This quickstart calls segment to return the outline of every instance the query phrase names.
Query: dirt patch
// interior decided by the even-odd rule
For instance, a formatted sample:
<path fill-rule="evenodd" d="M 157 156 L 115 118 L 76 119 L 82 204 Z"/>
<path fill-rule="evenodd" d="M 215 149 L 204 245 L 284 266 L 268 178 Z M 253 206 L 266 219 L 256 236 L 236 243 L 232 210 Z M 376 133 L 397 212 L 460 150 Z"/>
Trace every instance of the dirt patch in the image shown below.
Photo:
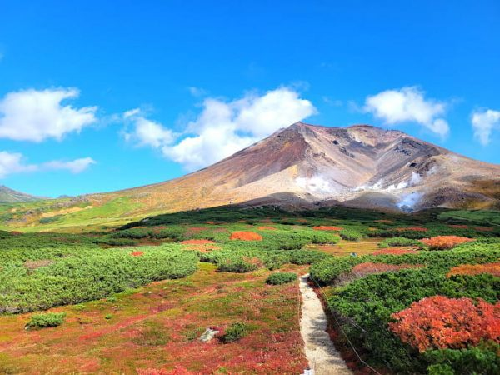
<path fill-rule="evenodd" d="M 252 241 L 262 241 L 262 236 L 257 233 L 253 232 L 246 232 L 242 231 L 240 232 L 232 232 L 231 236 L 230 237 L 231 240 Z"/>
<path fill-rule="evenodd" d="M 52 264 L 54 262 L 50 260 L 38 260 L 36 261 L 26 261 L 24 264 L 25 267 L 31 270 L 33 270 L 42 267 L 48 266 Z"/>
<path fill-rule="evenodd" d="M 318 227 L 313 227 L 314 230 L 325 231 L 340 231 L 344 229 L 342 227 L 328 226 L 316 226 Z"/>
<path fill-rule="evenodd" d="M 186 240 L 180 243 L 187 246 L 185 247 L 190 250 L 195 250 L 203 252 L 206 252 L 219 249 L 220 247 L 217 246 L 213 241 L 202 239 L 194 239 L 190 240 Z"/>

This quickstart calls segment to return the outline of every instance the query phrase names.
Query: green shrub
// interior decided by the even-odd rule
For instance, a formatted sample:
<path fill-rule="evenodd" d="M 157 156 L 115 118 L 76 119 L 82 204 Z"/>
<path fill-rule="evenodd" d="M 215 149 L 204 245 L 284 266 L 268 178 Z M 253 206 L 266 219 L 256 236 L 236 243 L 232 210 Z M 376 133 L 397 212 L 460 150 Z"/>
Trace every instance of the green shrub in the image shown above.
<path fill-rule="evenodd" d="M 341 239 L 342 238 L 348 241 L 359 241 L 363 236 L 363 234 L 356 230 L 348 228 L 344 229 L 340 232 Z"/>
<path fill-rule="evenodd" d="M 55 313 L 48 312 L 50 313 L 45 313 L 34 315 L 32 316 L 30 321 L 26 325 L 26 329 L 42 328 L 49 327 L 55 327 L 60 326 L 63 322 L 66 315 L 67 314 L 63 312 Z"/>
<path fill-rule="evenodd" d="M 428 374 L 470 374 L 479 373 L 489 375 L 498 375 L 500 371 L 498 352 L 499 354 L 499 344 L 492 342 L 488 342 L 475 347 L 469 347 L 464 349 L 458 350 L 447 349 L 428 351 L 424 353 L 424 358 L 431 364 L 428 368 Z"/>
<path fill-rule="evenodd" d="M 296 273 L 292 272 L 278 272 L 270 274 L 266 280 L 267 283 L 273 285 L 279 285 L 291 282 L 296 280 L 298 278 L 297 277 Z"/>
<path fill-rule="evenodd" d="M 248 328 L 246 324 L 242 322 L 236 322 L 232 324 L 226 329 L 225 333 L 221 338 L 221 339 L 224 343 L 228 343 L 237 341 L 244 337 L 248 334 Z"/>

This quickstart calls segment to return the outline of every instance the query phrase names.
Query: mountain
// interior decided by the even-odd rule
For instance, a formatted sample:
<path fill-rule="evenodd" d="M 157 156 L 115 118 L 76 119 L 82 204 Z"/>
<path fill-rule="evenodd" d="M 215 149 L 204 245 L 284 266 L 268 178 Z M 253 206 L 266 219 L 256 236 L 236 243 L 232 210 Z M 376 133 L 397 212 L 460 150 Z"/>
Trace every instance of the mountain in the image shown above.
<path fill-rule="evenodd" d="M 499 207 L 499 166 L 468 158 L 395 130 L 387 130 L 367 125 L 357 125 L 349 127 L 326 127 L 296 123 L 207 168 L 170 181 L 117 192 L 111 195 L 134 197 L 159 210 L 175 211 L 247 202 L 252 205 L 271 204 L 293 207 L 305 207 L 326 206 L 338 204 L 359 207 L 384 208 L 411 211 L 432 207 L 491 208 Z"/>
<path fill-rule="evenodd" d="M 42 199 L 42 198 L 37 197 L 24 193 L 16 191 L 5 186 L 0 185 L 0 203 L 4 203 L 25 202 L 30 202 Z"/>
<path fill-rule="evenodd" d="M 193 173 L 165 182 L 110 193 L 90 194 L 74 198 L 55 199 L 12 207 L 0 207 L 1 228 L 40 227 L 44 230 L 58 230 L 84 227 L 88 230 L 103 229 L 157 214 L 236 204 L 247 206 L 273 205 L 288 209 L 309 209 L 339 205 L 364 208 L 406 211 L 415 211 L 435 207 L 471 209 L 499 209 L 499 166 L 471 159 L 398 131 L 363 125 L 347 127 L 326 127 L 295 123 L 215 164 Z"/>

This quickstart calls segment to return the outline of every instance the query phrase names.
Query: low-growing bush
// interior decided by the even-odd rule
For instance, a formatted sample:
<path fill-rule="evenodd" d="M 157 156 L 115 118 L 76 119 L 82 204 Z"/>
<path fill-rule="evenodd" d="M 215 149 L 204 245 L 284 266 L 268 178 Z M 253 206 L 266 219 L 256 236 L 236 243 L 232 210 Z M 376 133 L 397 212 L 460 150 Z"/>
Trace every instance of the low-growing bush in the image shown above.
<path fill-rule="evenodd" d="M 359 241 L 363 236 L 363 234 L 356 230 L 347 228 L 345 229 L 343 229 L 340 233 L 341 238 L 348 241 Z"/>
<path fill-rule="evenodd" d="M 228 343 L 235 342 L 246 336 L 248 333 L 248 327 L 245 323 L 241 322 L 237 322 L 233 323 L 226 329 L 225 334 L 221 337 L 221 341 L 225 343 Z"/>
<path fill-rule="evenodd" d="M 495 305 L 478 298 L 475 305 L 471 298 L 449 298 L 441 296 L 432 296 L 413 303 L 410 307 L 391 315 L 395 322 L 389 322 L 390 330 L 400 337 L 402 341 L 423 352 L 429 349 L 465 348 L 469 345 L 475 346 L 483 340 L 499 342 L 500 307 L 498 301 Z"/>
<path fill-rule="evenodd" d="M 438 237 L 425 238 L 420 241 L 431 249 L 434 250 L 440 250 L 449 249 L 454 247 L 460 244 L 474 241 L 475 240 L 467 237 L 447 236 L 436 236 Z"/>
<path fill-rule="evenodd" d="M 28 329 L 42 328 L 49 327 L 55 327 L 59 326 L 63 323 L 66 313 L 62 312 L 49 312 L 47 313 L 37 314 L 32 316 L 30 320 L 26 325 L 27 330 Z"/>
<path fill-rule="evenodd" d="M 393 247 L 404 247 L 423 246 L 420 242 L 416 240 L 403 237 L 391 237 L 393 238 L 388 238 L 379 243 L 378 246 L 382 248 Z"/>
<path fill-rule="evenodd" d="M 277 273 L 272 273 L 266 280 L 267 283 L 273 285 L 279 285 L 291 282 L 296 280 L 298 278 L 297 277 L 296 273 L 292 272 L 275 272 Z"/>

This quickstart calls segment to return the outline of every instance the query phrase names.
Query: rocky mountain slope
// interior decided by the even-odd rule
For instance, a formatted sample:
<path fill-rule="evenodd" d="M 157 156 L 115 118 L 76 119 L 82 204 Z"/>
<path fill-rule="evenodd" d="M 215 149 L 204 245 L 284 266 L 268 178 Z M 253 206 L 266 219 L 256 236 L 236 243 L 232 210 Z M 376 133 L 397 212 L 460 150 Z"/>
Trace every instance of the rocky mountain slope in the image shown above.
<path fill-rule="evenodd" d="M 30 202 L 42 199 L 42 198 L 37 197 L 11 189 L 5 186 L 0 185 L 0 203 L 4 203 L 25 202 Z"/>
<path fill-rule="evenodd" d="M 339 205 L 355 207 L 407 211 L 415 211 L 432 207 L 479 209 L 499 209 L 499 166 L 473 160 L 395 130 L 387 130 L 365 125 L 346 127 L 325 127 L 296 123 L 205 169 L 166 182 L 109 193 L 84 195 L 80 197 L 19 204 L 0 208 L 0 214 L 4 219 L 0 224 L 7 228 L 18 227 L 36 228 L 41 225 L 46 230 L 86 226 L 90 229 L 117 225 L 162 213 L 236 204 L 252 206 L 275 205 L 288 209 L 313 209 L 319 207 Z"/>
<path fill-rule="evenodd" d="M 296 123 L 277 132 L 267 138 L 207 168 L 170 181 L 114 193 L 152 202 L 158 208 L 168 211 L 174 211 L 246 202 L 250 204 L 275 204 L 296 207 L 309 207 L 339 204 L 360 207 L 375 207 L 413 211 L 436 206 L 447 207 L 493 208 L 499 207 L 499 166 L 474 160 L 394 130 L 386 130 L 366 125 L 359 125 L 348 127 L 325 127 Z"/>

